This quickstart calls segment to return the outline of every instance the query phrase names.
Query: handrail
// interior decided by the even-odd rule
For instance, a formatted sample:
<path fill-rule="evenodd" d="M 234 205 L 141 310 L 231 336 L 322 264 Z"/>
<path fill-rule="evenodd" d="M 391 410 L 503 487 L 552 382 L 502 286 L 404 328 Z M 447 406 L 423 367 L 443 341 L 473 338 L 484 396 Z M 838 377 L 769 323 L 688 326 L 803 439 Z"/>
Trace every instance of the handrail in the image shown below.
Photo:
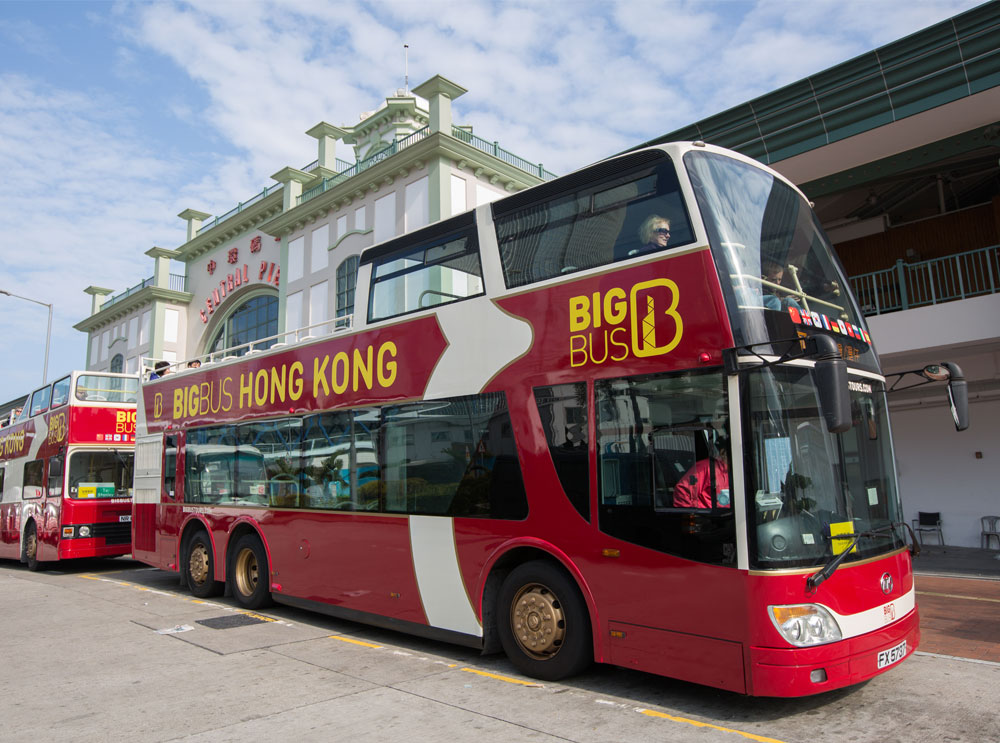
<path fill-rule="evenodd" d="M 990 246 L 979 249 L 913 263 L 897 260 L 894 267 L 851 277 L 850 282 L 864 314 L 870 316 L 997 293 L 1000 289 L 1000 246 Z"/>
<path fill-rule="evenodd" d="M 555 174 L 545 170 L 542 164 L 532 163 L 500 147 L 497 141 L 490 142 L 475 135 L 470 131 L 453 125 L 452 130 L 452 136 L 523 171 L 530 173 L 543 180 L 550 180 L 556 178 Z"/>
<path fill-rule="evenodd" d="M 224 214 L 214 218 L 211 223 L 205 223 L 198 229 L 197 234 L 199 235 L 213 228 L 222 222 L 241 212 L 253 204 L 283 188 L 281 183 L 266 187 L 260 192 L 256 194 L 246 201 L 239 202 L 237 206 Z M 302 168 L 303 172 L 310 172 L 319 166 L 319 161 L 316 160 Z M 342 164 L 347 166 L 347 163 L 339 159 L 334 160 L 338 168 Z"/>
<path fill-rule="evenodd" d="M 410 145 L 427 137 L 429 133 L 429 127 L 424 127 L 403 138 L 392 142 L 389 146 L 370 156 L 357 162 L 353 165 L 329 178 L 324 178 L 321 183 L 303 192 L 297 199 L 296 204 L 300 205 L 348 179 L 373 166 Z"/>

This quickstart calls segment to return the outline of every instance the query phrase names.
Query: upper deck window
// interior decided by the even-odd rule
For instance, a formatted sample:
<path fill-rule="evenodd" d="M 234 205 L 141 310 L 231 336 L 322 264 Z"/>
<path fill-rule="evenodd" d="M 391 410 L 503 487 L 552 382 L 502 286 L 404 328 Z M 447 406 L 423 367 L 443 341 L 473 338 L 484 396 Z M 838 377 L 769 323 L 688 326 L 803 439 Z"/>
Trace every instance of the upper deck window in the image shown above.
<path fill-rule="evenodd" d="M 71 378 L 68 376 L 59 380 L 53 384 L 53 388 L 51 406 L 53 408 L 63 405 L 69 400 Z"/>
<path fill-rule="evenodd" d="M 494 204 L 494 217 L 506 285 L 512 288 L 690 243 L 693 237 L 673 163 L 662 153 L 643 152 L 638 164 L 635 155 L 603 163 L 571 176 Z"/>
<path fill-rule="evenodd" d="M 456 225 L 446 223 L 452 229 L 444 234 L 432 229 L 426 240 L 420 240 L 414 245 L 405 238 L 388 244 L 386 253 L 378 249 L 373 260 L 369 321 L 377 321 L 483 294 L 484 288 L 477 235 L 474 223 L 469 219 L 463 219 L 469 225 L 455 230 Z M 390 249 L 398 244 L 399 249 Z"/>
<path fill-rule="evenodd" d="M 138 384 L 138 379 L 134 377 L 107 376 L 92 374 L 78 376 L 76 384 L 76 398 L 82 401 L 124 403 L 135 403 L 137 398 Z"/>
<path fill-rule="evenodd" d="M 45 387 L 34 392 L 31 399 L 30 410 L 30 415 L 34 416 L 47 411 L 49 406 L 50 395 L 51 387 Z"/>

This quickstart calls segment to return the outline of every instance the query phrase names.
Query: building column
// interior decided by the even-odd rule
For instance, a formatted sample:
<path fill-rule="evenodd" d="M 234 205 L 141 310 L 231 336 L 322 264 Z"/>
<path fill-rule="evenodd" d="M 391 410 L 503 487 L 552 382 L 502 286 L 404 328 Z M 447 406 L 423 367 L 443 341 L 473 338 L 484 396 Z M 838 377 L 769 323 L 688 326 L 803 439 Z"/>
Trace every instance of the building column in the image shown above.
<path fill-rule="evenodd" d="M 154 259 L 154 268 L 153 285 L 159 288 L 169 289 L 170 271 L 170 260 L 179 257 L 180 253 L 178 251 L 162 248 L 154 247 L 144 253 Z"/>
<path fill-rule="evenodd" d="M 465 93 L 467 90 L 442 76 L 436 75 L 413 89 L 413 93 L 428 100 L 430 117 L 429 128 L 431 134 L 439 133 L 452 137 L 452 115 L 451 102 Z M 428 164 L 428 193 L 429 197 L 428 214 L 430 223 L 451 216 L 451 188 L 450 179 L 451 171 L 446 158 L 434 157 Z"/>
<path fill-rule="evenodd" d="M 202 225 L 204 220 L 209 218 L 212 215 L 192 209 L 187 209 L 176 215 L 187 222 L 187 230 L 186 243 L 191 241 L 196 236 Z"/>
<path fill-rule="evenodd" d="M 427 99 L 429 104 L 430 121 L 429 125 L 431 133 L 442 132 L 450 137 L 452 133 L 452 119 L 451 102 L 467 92 L 466 89 L 439 75 L 436 75 L 413 89 L 413 93 Z"/>
<path fill-rule="evenodd" d="M 336 159 L 336 141 L 345 139 L 350 133 L 346 130 L 329 124 L 325 122 L 320 122 L 305 133 L 318 140 L 318 156 L 319 168 L 334 172 L 337 172 Z"/>
<path fill-rule="evenodd" d="M 287 167 L 270 176 L 275 180 L 283 184 L 283 213 L 287 213 L 290 210 L 298 206 L 298 199 L 302 193 L 302 188 L 303 184 L 313 179 L 313 175 L 291 167 Z"/>
<path fill-rule="evenodd" d="M 95 286 L 89 286 L 84 290 L 86 294 L 92 295 L 92 301 L 90 315 L 93 315 L 100 311 L 101 306 L 108 296 L 112 293 L 112 289 L 103 288 Z"/>

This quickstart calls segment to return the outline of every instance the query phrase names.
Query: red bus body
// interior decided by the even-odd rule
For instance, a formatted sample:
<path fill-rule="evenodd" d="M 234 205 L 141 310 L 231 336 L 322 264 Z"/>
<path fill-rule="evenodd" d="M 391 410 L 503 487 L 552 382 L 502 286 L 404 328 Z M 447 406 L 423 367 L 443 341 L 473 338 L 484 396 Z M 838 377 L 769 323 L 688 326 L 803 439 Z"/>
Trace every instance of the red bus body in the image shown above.
<path fill-rule="evenodd" d="M 641 378 L 668 370 L 714 370 L 722 380 L 723 350 L 736 345 L 727 305 L 707 239 L 693 217 L 691 245 L 606 267 L 505 291 L 495 248 L 489 252 L 488 206 L 477 211 L 486 294 L 340 333 L 175 374 L 142 386 L 133 526 L 134 557 L 151 565 L 190 576 L 193 538 L 202 533 L 210 546 L 198 558 L 213 580 L 233 586 L 237 546 L 247 535 L 260 540 L 267 558 L 260 577 L 275 601 L 490 650 L 499 649 L 498 626 L 507 620 L 503 583 L 520 565 L 544 561 L 565 574 L 585 605 L 594 660 L 751 695 L 800 697 L 858 683 L 887 669 L 918 647 L 919 631 L 909 553 L 900 547 L 868 559 L 849 560 L 812 591 L 805 582 L 821 566 L 754 570 L 746 553 L 750 499 L 737 479 L 747 462 L 734 464 L 733 508 L 714 511 L 735 521 L 735 544 L 717 564 L 686 558 L 609 533 L 601 519 L 615 503 L 601 474 L 613 472 L 614 445 L 599 452 L 597 442 L 630 435 L 614 428 L 595 400 L 595 389 L 609 380 Z M 522 519 L 439 515 L 431 503 L 398 513 L 316 506 L 297 485 L 290 501 L 269 484 L 268 497 L 235 493 L 236 484 L 223 485 L 221 502 L 190 502 L 188 479 L 212 466 L 185 461 L 197 453 L 189 437 L 204 427 L 304 419 L 324 411 L 376 410 L 457 396 L 503 393 L 528 507 Z M 537 403 L 538 389 L 567 382 L 586 385 L 587 446 L 577 448 L 587 501 L 574 504 L 564 491 L 573 476 L 557 468 Z M 797 648 L 778 633 L 767 606 L 819 604 L 839 620 L 844 638 Z M 375 306 L 366 283 L 373 277 L 363 260 L 358 282 L 358 307 Z M 482 445 L 471 442 L 463 455 L 472 469 Z M 738 382 L 731 378 L 729 405 L 739 411 Z M 733 451 L 749 444 L 734 424 Z M 656 336 L 641 324 L 648 316 Z"/>
<path fill-rule="evenodd" d="M 129 462 L 128 478 L 135 438 L 135 403 L 85 399 L 87 393 L 70 394 L 53 406 L 0 429 L 0 466 L 3 472 L 3 497 L 0 503 L 0 558 L 27 560 L 25 538 L 33 533 L 36 550 L 28 564 L 91 557 L 110 557 L 128 554 L 131 550 L 131 498 L 121 492 L 99 491 L 98 484 L 80 486 L 81 479 L 71 480 L 70 469 L 76 457 L 112 456 L 113 451 Z M 81 379 L 127 380 L 133 386 L 132 400 L 137 382 L 135 377 L 76 372 L 54 384 L 76 390 Z M 31 474 L 40 471 L 41 483 Z"/>

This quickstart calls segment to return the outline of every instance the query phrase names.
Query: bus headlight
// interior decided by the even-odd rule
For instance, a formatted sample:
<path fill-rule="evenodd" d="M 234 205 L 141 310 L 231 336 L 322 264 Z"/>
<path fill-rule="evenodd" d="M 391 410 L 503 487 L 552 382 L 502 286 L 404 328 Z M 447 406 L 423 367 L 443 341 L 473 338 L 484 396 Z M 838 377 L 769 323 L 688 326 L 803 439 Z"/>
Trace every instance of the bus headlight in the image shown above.
<path fill-rule="evenodd" d="M 78 535 L 82 538 L 86 538 L 91 536 L 91 527 L 87 525 L 83 525 L 78 528 Z"/>
<path fill-rule="evenodd" d="M 829 611 L 821 606 L 812 604 L 785 606 L 769 606 L 768 611 L 773 623 L 783 638 L 792 644 L 800 647 L 830 643 L 842 639 L 842 634 L 838 624 Z"/>

